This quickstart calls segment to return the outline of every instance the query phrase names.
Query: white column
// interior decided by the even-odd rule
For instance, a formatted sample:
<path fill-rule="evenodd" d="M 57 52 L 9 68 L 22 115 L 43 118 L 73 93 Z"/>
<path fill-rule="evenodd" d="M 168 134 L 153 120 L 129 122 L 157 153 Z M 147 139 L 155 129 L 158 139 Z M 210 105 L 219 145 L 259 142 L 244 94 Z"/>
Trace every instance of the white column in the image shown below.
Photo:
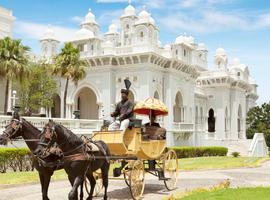
<path fill-rule="evenodd" d="M 238 127 L 238 103 L 236 102 L 234 102 L 232 108 L 231 117 L 230 121 L 231 119 L 231 132 L 230 130 L 231 134 L 231 138 L 229 139 L 238 139 L 238 129 L 237 131 Z"/>
<path fill-rule="evenodd" d="M 217 139 L 225 139 L 225 123 L 223 122 L 225 122 L 224 118 L 225 120 L 225 116 L 224 109 L 222 108 L 218 108 L 216 111 L 215 115 L 216 121 L 215 127 L 216 131 L 214 132 L 216 132 L 215 137 Z"/>
<path fill-rule="evenodd" d="M 104 119 L 105 115 L 104 117 L 104 107 L 102 102 L 99 102 L 97 103 L 99 108 L 98 112 L 99 114 L 98 115 L 100 120 Z"/>
<path fill-rule="evenodd" d="M 69 110 L 70 107 L 68 103 L 66 106 L 66 118 L 71 118 L 70 115 L 70 108 Z"/>

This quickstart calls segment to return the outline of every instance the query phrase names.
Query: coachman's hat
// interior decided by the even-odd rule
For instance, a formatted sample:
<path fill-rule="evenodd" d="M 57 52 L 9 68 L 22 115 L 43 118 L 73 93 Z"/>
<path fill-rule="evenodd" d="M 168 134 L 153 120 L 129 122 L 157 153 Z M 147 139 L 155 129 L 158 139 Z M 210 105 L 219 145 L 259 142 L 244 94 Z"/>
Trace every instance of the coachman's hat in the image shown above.
<path fill-rule="evenodd" d="M 126 89 L 121 89 L 121 93 L 124 93 L 128 95 L 129 93 L 129 89 L 131 85 L 131 82 L 127 79 L 124 80 L 124 81 Z"/>

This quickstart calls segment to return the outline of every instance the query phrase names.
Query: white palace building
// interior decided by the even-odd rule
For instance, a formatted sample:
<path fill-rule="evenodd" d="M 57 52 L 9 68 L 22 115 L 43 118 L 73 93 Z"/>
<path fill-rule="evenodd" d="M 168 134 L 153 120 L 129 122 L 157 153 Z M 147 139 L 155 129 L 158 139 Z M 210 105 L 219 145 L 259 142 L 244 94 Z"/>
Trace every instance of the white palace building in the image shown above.
<path fill-rule="evenodd" d="M 110 25 L 107 32 L 103 34 L 100 31 L 100 27 L 92 11 L 89 11 L 71 41 L 80 49 L 81 58 L 87 61 L 89 68 L 86 78 L 79 82 L 77 86 L 70 84 L 68 89 L 67 106 L 67 119 L 61 119 L 63 112 L 64 80 L 59 80 L 59 92 L 55 100 L 55 107 L 48 112 L 47 116 L 74 123 L 74 110 L 80 110 L 80 121 L 100 123 L 104 119 L 110 119 L 109 115 L 112 111 L 116 102 L 120 100 L 120 91 L 124 86 L 123 79 L 128 78 L 132 83 L 130 97 L 134 102 L 141 101 L 148 97 L 154 97 L 162 100 L 168 106 L 169 115 L 158 120 L 168 130 L 167 137 L 168 146 L 178 145 L 183 146 L 226 146 L 231 151 L 239 151 L 243 156 L 248 154 L 252 156 L 265 154 L 266 145 L 262 134 L 258 134 L 253 140 L 246 139 L 246 115 L 249 109 L 256 105 L 257 96 L 255 80 L 251 78 L 248 67 L 236 58 L 231 61 L 228 59 L 225 49 L 217 48 L 214 59 L 216 65 L 213 71 L 208 69 L 208 51 L 204 43 L 196 43 L 192 36 L 181 35 L 175 39 L 174 43 L 162 46 L 159 37 L 160 31 L 150 13 L 143 9 L 138 15 L 133 5 L 128 5 L 120 17 L 120 28 L 113 24 Z M 49 28 L 40 41 L 42 52 L 41 57 L 50 60 L 59 50 L 60 43 L 52 29 Z"/>

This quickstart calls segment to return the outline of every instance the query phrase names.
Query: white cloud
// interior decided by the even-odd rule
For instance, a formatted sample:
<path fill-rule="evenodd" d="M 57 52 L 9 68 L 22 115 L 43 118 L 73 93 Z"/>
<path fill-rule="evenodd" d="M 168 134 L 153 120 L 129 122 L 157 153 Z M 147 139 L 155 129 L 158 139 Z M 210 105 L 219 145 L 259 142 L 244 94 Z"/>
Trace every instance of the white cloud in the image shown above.
<path fill-rule="evenodd" d="M 37 23 L 26 21 L 21 21 L 17 20 L 19 21 L 15 21 L 14 28 L 14 32 L 19 35 L 22 36 L 24 37 L 22 38 L 36 39 L 38 40 L 42 38 L 48 28 L 48 25 L 46 24 Z M 59 26 L 51 26 L 51 27 L 55 32 L 56 38 L 63 42 L 70 40 L 73 36 L 76 30 L 76 29 Z"/>
<path fill-rule="evenodd" d="M 232 13 L 227 13 L 213 12 L 210 11 L 203 13 L 203 20 L 204 24 L 207 24 L 215 26 L 216 29 L 217 27 L 217 30 L 222 29 L 242 29 L 246 29 L 248 25 L 247 19 L 244 18 L 240 16 L 236 15 Z"/>
<path fill-rule="evenodd" d="M 209 10 L 199 12 L 195 15 L 186 13 L 170 14 L 164 17 L 160 20 L 162 26 L 174 32 L 179 34 L 179 29 L 183 32 L 209 33 L 213 32 L 234 31 L 243 31 L 256 30 L 270 27 L 270 13 L 262 14 L 255 17 L 249 15 L 245 13 L 237 12 L 238 13 L 228 12 L 220 12 Z"/>
<path fill-rule="evenodd" d="M 270 27 L 270 13 L 265 13 L 267 14 L 263 14 L 259 16 L 256 22 L 256 25 L 254 25 L 258 28 L 263 27 Z"/>
<path fill-rule="evenodd" d="M 84 19 L 83 17 L 79 16 L 75 16 L 71 18 L 71 20 L 72 22 L 80 24 Z"/>

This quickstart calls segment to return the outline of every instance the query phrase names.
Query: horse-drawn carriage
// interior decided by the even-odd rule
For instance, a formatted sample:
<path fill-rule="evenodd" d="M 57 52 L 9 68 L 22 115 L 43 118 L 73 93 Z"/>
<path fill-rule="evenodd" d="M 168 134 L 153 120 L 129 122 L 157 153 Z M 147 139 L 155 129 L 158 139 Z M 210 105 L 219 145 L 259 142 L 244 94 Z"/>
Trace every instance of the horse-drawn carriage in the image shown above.
<path fill-rule="evenodd" d="M 83 199 L 83 184 L 84 182 L 89 194 L 88 199 L 92 199 L 94 187 L 97 194 L 104 184 L 104 199 L 107 199 L 108 175 L 110 164 L 108 160 L 113 164 L 113 175 L 118 178 L 122 175 L 131 192 L 133 199 L 140 199 L 143 193 L 145 184 L 145 173 L 147 172 L 155 176 L 160 180 L 164 181 L 166 189 L 171 190 L 176 187 L 178 166 L 178 160 L 175 152 L 166 148 L 166 138 L 162 128 L 154 128 L 150 126 L 151 129 L 142 127 L 141 120 L 134 120 L 125 131 L 118 130 L 114 131 L 103 130 L 93 132 L 92 138 L 85 141 L 77 136 L 64 126 L 51 120 L 43 128 L 42 133 L 29 122 L 18 116 L 14 115 L 6 129 L 0 137 L 0 144 L 5 144 L 9 141 L 19 137 L 23 138 L 35 156 L 35 167 L 39 172 L 43 195 L 43 199 L 48 199 L 47 195 L 50 178 L 56 169 L 64 168 L 68 175 L 72 188 L 69 194 L 69 200 L 77 199 L 77 189 L 81 185 L 81 193 L 80 198 Z M 144 114 L 150 111 L 150 117 L 154 110 L 156 115 L 163 115 L 167 113 L 167 109 L 157 109 L 159 102 L 153 103 L 151 98 L 149 106 L 143 105 L 144 109 L 140 109 L 140 104 L 136 105 L 134 110 L 138 113 Z M 54 144 L 58 145 L 62 152 L 62 156 L 52 160 L 53 161 L 45 160 L 49 157 L 44 157 Z M 92 151 L 93 149 L 88 149 L 88 143 L 96 145 L 98 151 Z M 100 183 L 95 188 L 96 180 Z M 91 183 L 91 190 L 88 189 Z M 100 173 L 97 169 L 101 169 Z"/>
<path fill-rule="evenodd" d="M 110 159 L 113 163 L 119 163 L 121 166 L 114 164 L 113 173 L 114 177 L 122 176 L 130 190 L 133 199 L 140 199 L 144 191 L 145 181 L 145 173 L 147 172 L 159 178 L 159 180 L 164 181 L 165 187 L 169 190 L 173 190 L 176 186 L 178 170 L 178 163 L 175 151 L 166 149 L 166 138 L 159 138 L 148 137 L 149 135 L 153 135 L 153 133 L 149 133 L 141 128 L 140 121 L 139 119 L 135 124 L 124 131 L 94 131 L 92 138 L 94 140 L 103 140 L 108 146 L 111 154 Z"/>

